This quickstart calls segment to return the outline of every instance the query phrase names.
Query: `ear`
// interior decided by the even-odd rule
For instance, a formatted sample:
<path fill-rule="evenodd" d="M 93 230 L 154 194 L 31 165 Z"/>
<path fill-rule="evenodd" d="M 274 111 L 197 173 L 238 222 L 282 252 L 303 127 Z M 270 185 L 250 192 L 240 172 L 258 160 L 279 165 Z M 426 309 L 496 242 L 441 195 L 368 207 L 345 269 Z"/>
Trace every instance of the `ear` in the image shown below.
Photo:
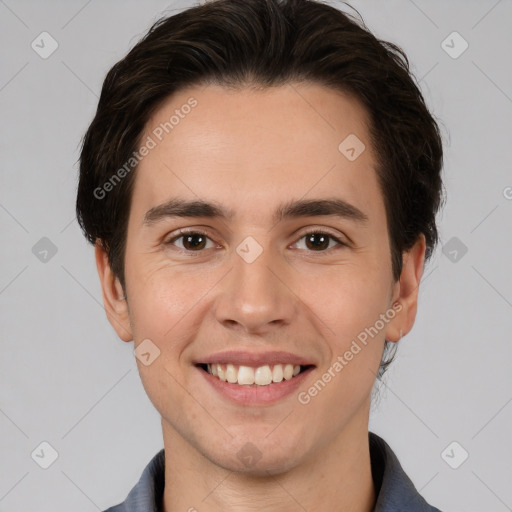
<path fill-rule="evenodd" d="M 118 278 L 111 269 L 107 254 L 101 242 L 97 241 L 95 245 L 95 254 L 96 264 L 101 286 L 104 306 L 108 320 L 118 335 L 122 340 L 127 342 L 133 340 L 129 315 L 128 304 L 121 284 Z"/>
<path fill-rule="evenodd" d="M 396 314 L 392 320 L 387 324 L 386 335 L 386 340 L 393 342 L 398 341 L 412 329 L 416 317 L 419 287 L 424 268 L 426 245 L 424 233 L 420 235 L 414 245 L 409 251 L 403 253 L 403 262 L 401 275 L 399 280 L 395 285 L 393 291 L 393 308 Z"/>

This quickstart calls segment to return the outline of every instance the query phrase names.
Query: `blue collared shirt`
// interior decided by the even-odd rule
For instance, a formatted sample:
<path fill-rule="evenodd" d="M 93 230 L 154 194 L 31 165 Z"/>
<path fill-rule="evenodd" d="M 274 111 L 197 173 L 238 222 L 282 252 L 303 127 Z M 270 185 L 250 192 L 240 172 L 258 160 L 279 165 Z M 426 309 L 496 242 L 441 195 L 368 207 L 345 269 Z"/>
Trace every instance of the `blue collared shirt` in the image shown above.
<path fill-rule="evenodd" d="M 374 433 L 369 432 L 370 453 L 372 472 L 377 497 L 374 512 L 441 512 L 440 510 L 429 505 L 420 495 L 402 468 L 396 456 L 386 442 Z M 153 458 L 145 468 L 138 483 L 134 486 L 123 503 L 108 509 L 103 512 L 162 512 L 162 503 L 165 480 L 165 466 L 164 451 L 162 448 Z"/>

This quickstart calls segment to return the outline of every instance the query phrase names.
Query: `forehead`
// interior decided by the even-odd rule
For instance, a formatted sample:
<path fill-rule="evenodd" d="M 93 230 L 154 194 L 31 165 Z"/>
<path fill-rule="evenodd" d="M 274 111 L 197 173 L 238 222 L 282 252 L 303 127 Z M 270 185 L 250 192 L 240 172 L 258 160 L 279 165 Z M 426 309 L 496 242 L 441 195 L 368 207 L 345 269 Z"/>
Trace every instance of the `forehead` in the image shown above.
<path fill-rule="evenodd" d="M 355 202 L 360 209 L 383 206 L 376 178 L 374 153 L 370 143 L 367 111 L 354 97 L 316 84 L 287 84 L 277 87 L 262 89 L 247 88 L 232 90 L 215 85 L 183 89 L 166 99 L 149 120 L 140 142 L 152 147 L 139 164 L 136 172 L 132 209 L 153 207 L 169 197 L 179 196 L 191 199 L 209 199 L 228 206 L 233 212 L 242 212 L 253 220 L 261 219 L 263 213 L 284 199 L 335 195 Z"/>

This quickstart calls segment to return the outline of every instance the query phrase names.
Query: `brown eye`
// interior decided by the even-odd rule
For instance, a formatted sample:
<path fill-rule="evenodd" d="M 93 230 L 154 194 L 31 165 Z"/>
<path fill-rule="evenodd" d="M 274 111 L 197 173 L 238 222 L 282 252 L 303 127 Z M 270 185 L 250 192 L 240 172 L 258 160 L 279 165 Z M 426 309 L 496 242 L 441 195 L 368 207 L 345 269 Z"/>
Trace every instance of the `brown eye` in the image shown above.
<path fill-rule="evenodd" d="M 203 233 L 199 232 L 185 232 L 168 241 L 167 244 L 171 245 L 175 245 L 181 249 L 192 252 L 199 252 L 204 249 L 213 247 L 213 243 L 208 236 Z M 208 242 L 211 245 L 207 246 Z"/>
<path fill-rule="evenodd" d="M 320 252 L 324 252 L 329 249 L 333 248 L 337 245 L 343 246 L 347 245 L 340 240 L 336 237 L 330 234 L 318 231 L 315 231 L 304 234 L 299 240 L 305 240 L 304 247 L 298 247 L 311 251 Z M 300 245 L 299 241 L 296 245 Z M 332 242 L 336 242 L 333 245 Z"/>
<path fill-rule="evenodd" d="M 329 247 L 329 242 L 330 236 L 320 233 L 314 233 L 306 235 L 306 246 L 313 250 L 323 250 Z"/>
<path fill-rule="evenodd" d="M 183 236 L 183 246 L 188 250 L 192 250 L 203 249 L 206 244 L 206 237 L 200 234 L 191 234 Z"/>

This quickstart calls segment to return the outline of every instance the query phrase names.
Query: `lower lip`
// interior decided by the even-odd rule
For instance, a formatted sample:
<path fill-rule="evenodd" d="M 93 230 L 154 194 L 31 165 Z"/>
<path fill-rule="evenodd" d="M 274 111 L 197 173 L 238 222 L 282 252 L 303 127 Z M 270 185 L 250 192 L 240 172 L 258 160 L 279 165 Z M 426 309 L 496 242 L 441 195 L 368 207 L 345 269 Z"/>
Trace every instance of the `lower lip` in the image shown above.
<path fill-rule="evenodd" d="M 313 367 L 308 368 L 296 376 L 289 380 L 284 380 L 280 382 L 262 386 L 256 385 L 243 385 L 235 384 L 223 381 L 200 368 L 196 367 L 210 385 L 223 396 L 240 405 L 248 405 L 253 406 L 270 404 L 290 395 L 296 391 L 298 387 L 302 384 Z"/>

